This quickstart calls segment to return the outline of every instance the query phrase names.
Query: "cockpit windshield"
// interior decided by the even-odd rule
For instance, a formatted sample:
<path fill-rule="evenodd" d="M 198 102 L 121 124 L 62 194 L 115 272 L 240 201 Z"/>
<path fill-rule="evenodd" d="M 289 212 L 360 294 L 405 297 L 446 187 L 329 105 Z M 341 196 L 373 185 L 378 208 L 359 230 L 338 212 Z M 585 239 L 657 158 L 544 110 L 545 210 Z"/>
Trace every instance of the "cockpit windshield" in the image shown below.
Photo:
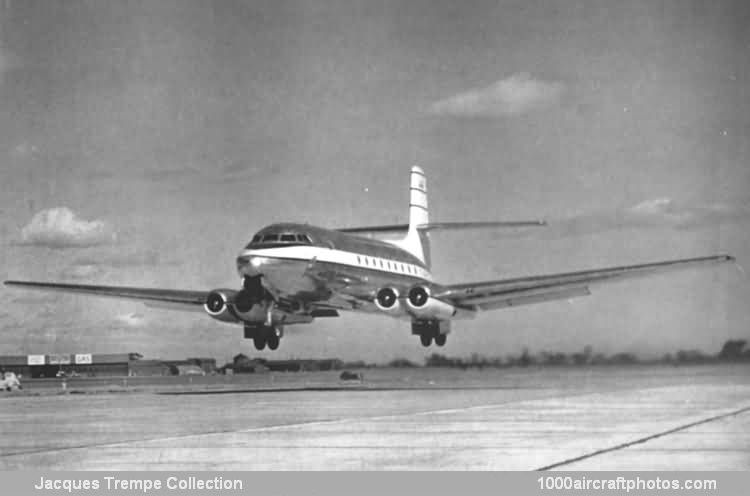
<path fill-rule="evenodd" d="M 283 232 L 281 233 L 274 233 L 256 234 L 245 248 L 248 249 L 256 247 L 284 246 L 305 244 L 308 245 L 313 243 L 309 235 L 289 232 Z"/>

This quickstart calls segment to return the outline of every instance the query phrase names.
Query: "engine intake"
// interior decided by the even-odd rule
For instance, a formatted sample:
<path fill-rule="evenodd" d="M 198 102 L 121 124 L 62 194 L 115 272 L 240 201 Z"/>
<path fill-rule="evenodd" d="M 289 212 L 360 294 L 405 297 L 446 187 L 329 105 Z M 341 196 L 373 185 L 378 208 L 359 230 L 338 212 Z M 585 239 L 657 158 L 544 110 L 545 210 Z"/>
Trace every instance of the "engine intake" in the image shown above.
<path fill-rule="evenodd" d="M 375 300 L 376 306 L 382 311 L 392 314 L 403 313 L 402 305 L 399 299 L 399 293 L 397 289 L 389 287 L 385 287 L 378 291 Z"/>
<path fill-rule="evenodd" d="M 240 320 L 231 307 L 236 296 L 237 292 L 233 290 L 223 289 L 212 291 L 209 293 L 204 304 L 204 309 L 211 317 L 224 322 L 239 322 Z"/>
<path fill-rule="evenodd" d="M 446 320 L 455 316 L 458 309 L 449 303 L 431 297 L 429 288 L 422 286 L 415 286 L 409 290 L 406 301 L 409 312 L 415 317 L 419 319 L 429 319 Z"/>
<path fill-rule="evenodd" d="M 412 306 L 417 307 L 417 308 L 422 307 L 427 303 L 430 297 L 429 289 L 421 286 L 417 286 L 410 289 L 408 295 L 408 299 Z"/>
<path fill-rule="evenodd" d="M 392 288 L 384 288 L 377 292 L 377 301 L 381 307 L 386 308 L 391 308 L 397 303 L 398 299 L 398 294 L 396 290 Z"/>

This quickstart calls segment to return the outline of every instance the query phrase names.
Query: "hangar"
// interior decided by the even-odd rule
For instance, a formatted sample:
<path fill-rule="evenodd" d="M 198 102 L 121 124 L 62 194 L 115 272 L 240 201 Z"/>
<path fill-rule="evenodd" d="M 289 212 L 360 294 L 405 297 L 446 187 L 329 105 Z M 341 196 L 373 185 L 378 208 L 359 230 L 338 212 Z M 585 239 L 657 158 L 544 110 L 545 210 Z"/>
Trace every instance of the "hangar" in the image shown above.
<path fill-rule="evenodd" d="M 141 354 L 134 352 L 129 353 L 101 354 L 82 353 L 68 354 L 37 354 L 10 356 L 0 356 L 0 370 L 13 372 L 24 377 L 41 378 L 53 378 L 63 374 L 89 377 L 102 376 L 138 376 L 181 375 L 183 370 L 197 370 L 204 374 L 214 373 L 216 369 L 215 358 L 189 358 L 185 360 L 143 360 Z"/>
<path fill-rule="evenodd" d="M 84 376 L 126 376 L 130 374 L 131 365 L 143 357 L 138 353 L 132 352 L 130 353 L 108 354 L 77 353 L 73 354 L 35 354 L 12 356 L 0 356 L 0 368 L 27 377 L 39 378 L 44 377 L 55 377 L 62 372 L 69 375 L 74 374 Z"/>

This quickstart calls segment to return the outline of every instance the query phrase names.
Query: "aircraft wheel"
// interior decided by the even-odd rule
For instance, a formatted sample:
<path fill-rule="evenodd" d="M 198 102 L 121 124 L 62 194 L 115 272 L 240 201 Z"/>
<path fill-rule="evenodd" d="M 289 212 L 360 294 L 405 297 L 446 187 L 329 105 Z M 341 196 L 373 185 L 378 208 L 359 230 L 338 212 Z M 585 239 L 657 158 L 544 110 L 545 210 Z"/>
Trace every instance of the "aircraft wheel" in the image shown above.
<path fill-rule="evenodd" d="M 258 350 L 262 350 L 264 349 L 266 345 L 266 341 L 265 337 L 260 336 L 258 337 L 253 338 L 253 342 L 256 349 Z"/>
<path fill-rule="evenodd" d="M 420 337 L 421 344 L 425 347 L 429 347 L 431 345 L 432 341 L 432 336 L 428 334 L 421 334 Z"/>
<path fill-rule="evenodd" d="M 436 345 L 441 347 L 445 345 L 447 340 L 447 335 L 445 334 L 437 334 L 434 339 Z"/>
<path fill-rule="evenodd" d="M 279 337 L 274 334 L 272 334 L 272 335 L 268 337 L 267 342 L 268 348 L 271 350 L 275 350 L 279 347 L 280 341 Z"/>

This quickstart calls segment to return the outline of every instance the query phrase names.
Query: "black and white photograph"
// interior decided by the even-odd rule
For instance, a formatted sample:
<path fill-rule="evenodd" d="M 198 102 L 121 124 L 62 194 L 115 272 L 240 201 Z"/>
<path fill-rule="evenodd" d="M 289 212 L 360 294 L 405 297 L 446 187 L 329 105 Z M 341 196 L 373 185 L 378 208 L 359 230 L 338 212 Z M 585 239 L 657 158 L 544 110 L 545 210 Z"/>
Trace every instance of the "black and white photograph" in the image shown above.
<path fill-rule="evenodd" d="M 0 0 L 0 346 L 0 470 L 217 471 L 742 471 L 750 470 L 750 229 L 750 1 L 727 0 Z M 211 476 L 196 489 L 231 490 L 231 479 Z"/>

